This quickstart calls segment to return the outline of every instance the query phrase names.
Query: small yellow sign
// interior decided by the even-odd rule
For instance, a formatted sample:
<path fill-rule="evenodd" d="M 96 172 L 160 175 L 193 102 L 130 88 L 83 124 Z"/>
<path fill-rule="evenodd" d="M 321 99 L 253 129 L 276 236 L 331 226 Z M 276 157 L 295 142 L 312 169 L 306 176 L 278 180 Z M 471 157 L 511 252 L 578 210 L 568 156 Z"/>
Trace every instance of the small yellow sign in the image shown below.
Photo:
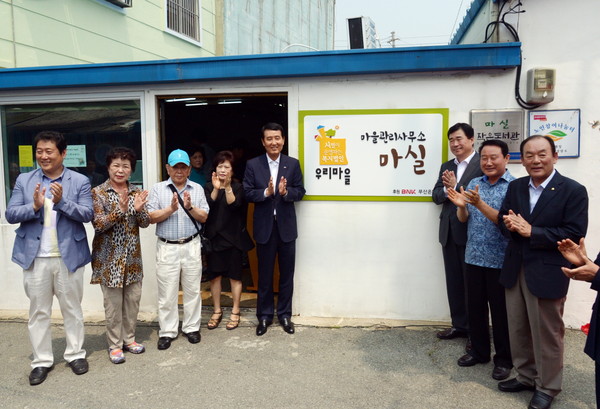
<path fill-rule="evenodd" d="M 31 145 L 19 145 L 18 147 L 19 159 L 19 167 L 23 168 L 26 167 L 32 167 L 34 166 L 33 155 L 33 149 Z"/>
<path fill-rule="evenodd" d="M 347 165 L 348 161 L 346 153 L 346 139 L 333 139 L 335 136 L 339 127 L 335 127 L 336 129 L 325 130 L 324 125 L 320 125 L 316 128 L 319 134 L 315 136 L 315 140 L 319 142 L 320 146 L 319 150 L 320 154 L 320 158 L 319 161 L 320 165 Z"/>
<path fill-rule="evenodd" d="M 318 140 L 320 144 L 320 165 L 348 165 L 348 160 L 346 154 L 346 139 L 320 138 Z"/>

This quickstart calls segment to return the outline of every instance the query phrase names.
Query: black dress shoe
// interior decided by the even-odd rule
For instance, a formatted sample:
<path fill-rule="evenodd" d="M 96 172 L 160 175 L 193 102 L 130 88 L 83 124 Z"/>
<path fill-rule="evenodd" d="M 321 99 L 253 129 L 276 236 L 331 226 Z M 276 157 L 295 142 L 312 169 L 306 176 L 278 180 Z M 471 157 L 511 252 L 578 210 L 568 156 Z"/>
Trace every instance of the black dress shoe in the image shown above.
<path fill-rule="evenodd" d="M 511 368 L 499 366 L 495 366 L 492 373 L 492 378 L 499 381 L 508 378 L 511 372 Z"/>
<path fill-rule="evenodd" d="M 159 350 L 164 350 L 168 349 L 171 345 L 172 338 L 168 337 L 159 337 L 157 346 Z"/>
<path fill-rule="evenodd" d="M 457 364 L 462 367 L 468 367 L 473 366 L 477 364 L 489 362 L 490 361 L 482 361 L 469 354 L 465 354 L 457 360 Z"/>
<path fill-rule="evenodd" d="M 200 342 L 201 340 L 201 336 L 199 331 L 192 331 L 194 332 L 187 333 L 183 333 L 183 336 L 187 338 L 190 343 L 195 344 Z"/>
<path fill-rule="evenodd" d="M 294 334 L 295 332 L 294 323 L 287 317 L 280 320 L 280 323 L 286 333 L 290 334 Z"/>
<path fill-rule="evenodd" d="M 542 392 L 536 390 L 529 404 L 528 409 L 550 409 L 553 399 L 553 397 Z"/>
<path fill-rule="evenodd" d="M 81 375 L 87 373 L 89 369 L 88 361 L 84 358 L 80 358 L 72 361 L 68 364 L 71 368 L 73 373 L 77 375 Z"/>
<path fill-rule="evenodd" d="M 259 320 L 258 326 L 257 326 L 256 330 L 256 334 L 257 336 L 261 336 L 265 334 L 267 331 L 268 326 L 272 324 L 273 323 L 269 321 L 262 319 L 264 320 Z"/>
<path fill-rule="evenodd" d="M 47 374 L 53 369 L 53 365 L 49 367 L 37 367 L 32 370 L 29 376 L 29 381 L 30 385 L 37 385 L 43 383 L 47 377 Z"/>
<path fill-rule="evenodd" d="M 535 386 L 526 385 L 520 382 L 515 378 L 509 380 L 500 382 L 498 384 L 498 390 L 505 392 L 518 392 L 527 390 L 531 390 L 531 391 L 535 390 Z"/>
<path fill-rule="evenodd" d="M 459 330 L 453 327 L 440 331 L 436 334 L 437 338 L 441 339 L 446 340 L 452 339 L 460 337 L 463 338 L 467 338 L 468 334 L 464 331 Z"/>

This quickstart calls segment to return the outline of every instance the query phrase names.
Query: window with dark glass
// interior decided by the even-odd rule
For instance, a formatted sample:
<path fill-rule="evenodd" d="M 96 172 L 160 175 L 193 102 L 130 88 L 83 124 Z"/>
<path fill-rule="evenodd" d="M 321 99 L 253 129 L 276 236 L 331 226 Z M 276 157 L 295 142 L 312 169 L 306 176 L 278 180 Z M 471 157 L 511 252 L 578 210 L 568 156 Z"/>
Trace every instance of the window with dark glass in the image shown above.
<path fill-rule="evenodd" d="M 115 5 L 123 8 L 132 7 L 133 0 L 106 0 L 106 1 Z"/>
<path fill-rule="evenodd" d="M 122 101 L 110 101 L 67 103 L 11 105 L 0 106 L 3 142 L 3 154 L 6 195 L 8 200 L 18 175 L 37 168 L 32 141 L 38 132 L 49 130 L 63 133 L 67 141 L 67 155 L 64 162 L 66 166 L 87 176 L 93 187 L 105 181 L 108 177 L 105 156 L 112 147 L 121 146 L 129 147 L 135 151 L 138 159 L 135 173 L 131 177 L 130 181 L 135 184 L 143 185 L 140 116 L 140 104 L 138 100 L 124 100 Z"/>

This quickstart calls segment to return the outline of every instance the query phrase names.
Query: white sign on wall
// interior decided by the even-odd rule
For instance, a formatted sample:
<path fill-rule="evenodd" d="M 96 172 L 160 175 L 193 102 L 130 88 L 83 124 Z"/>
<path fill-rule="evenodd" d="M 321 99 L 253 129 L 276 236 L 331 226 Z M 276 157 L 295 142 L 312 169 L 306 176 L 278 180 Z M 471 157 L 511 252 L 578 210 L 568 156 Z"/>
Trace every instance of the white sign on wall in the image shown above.
<path fill-rule="evenodd" d="M 300 138 L 300 159 L 303 169 L 307 200 L 416 201 L 430 201 L 433 187 L 436 182 L 441 164 L 447 157 L 447 139 L 445 134 L 448 124 L 448 109 L 351 110 L 299 111 Z"/>
<path fill-rule="evenodd" d="M 474 129 L 475 135 L 475 149 L 478 150 L 481 143 L 487 140 L 495 139 L 504 141 L 509 146 L 510 159 L 519 159 L 520 155 L 520 144 L 524 138 L 524 112 L 520 109 L 489 109 L 485 110 L 479 109 L 470 110 L 470 115 L 471 125 Z"/>
<path fill-rule="evenodd" d="M 534 111 L 529 111 L 529 135 L 545 135 L 553 139 L 555 143 L 557 152 L 560 158 L 571 157 L 580 157 L 580 109 L 572 109 L 570 110 L 556 110 Z"/>

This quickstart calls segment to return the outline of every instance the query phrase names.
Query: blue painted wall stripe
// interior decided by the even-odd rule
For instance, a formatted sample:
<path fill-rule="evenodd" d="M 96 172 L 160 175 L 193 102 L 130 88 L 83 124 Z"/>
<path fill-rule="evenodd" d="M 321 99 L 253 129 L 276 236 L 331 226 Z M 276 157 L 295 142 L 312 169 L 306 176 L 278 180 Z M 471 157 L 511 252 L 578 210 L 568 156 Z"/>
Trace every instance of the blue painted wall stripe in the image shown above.
<path fill-rule="evenodd" d="M 297 77 L 337 76 L 414 72 L 428 72 L 458 70 L 480 70 L 512 68 L 519 64 L 520 43 L 501 43 L 497 44 L 475 44 L 465 45 L 334 51 L 203 58 L 116 63 L 6 69 L 0 71 L 0 91 L 5 90 L 68 87 L 108 86 L 231 80 Z"/>

